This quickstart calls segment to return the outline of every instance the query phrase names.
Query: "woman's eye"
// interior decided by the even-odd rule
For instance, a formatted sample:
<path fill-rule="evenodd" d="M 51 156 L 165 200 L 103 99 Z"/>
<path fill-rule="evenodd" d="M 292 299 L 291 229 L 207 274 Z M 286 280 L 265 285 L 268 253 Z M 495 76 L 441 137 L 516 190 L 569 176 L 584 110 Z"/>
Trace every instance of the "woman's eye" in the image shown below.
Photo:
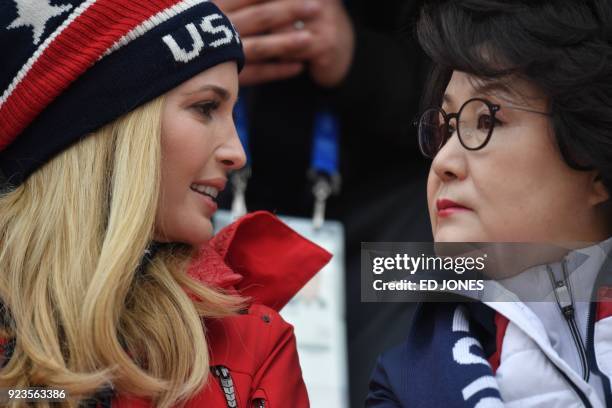
<path fill-rule="evenodd" d="M 207 119 L 211 119 L 212 117 L 212 113 L 219 107 L 219 103 L 215 101 L 211 101 L 205 103 L 199 104 L 194 106 L 195 109 Z"/>
<path fill-rule="evenodd" d="M 490 115 L 485 114 L 478 116 L 477 129 L 489 131 L 488 130 L 497 125 L 501 125 L 502 123 L 496 118 Z"/>

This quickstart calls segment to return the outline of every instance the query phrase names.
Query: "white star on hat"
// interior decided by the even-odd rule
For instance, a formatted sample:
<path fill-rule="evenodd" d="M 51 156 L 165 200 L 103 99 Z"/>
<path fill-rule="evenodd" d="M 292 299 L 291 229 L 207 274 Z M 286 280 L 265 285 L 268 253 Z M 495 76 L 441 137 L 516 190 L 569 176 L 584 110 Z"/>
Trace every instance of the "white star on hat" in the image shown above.
<path fill-rule="evenodd" d="M 52 18 L 72 9 L 73 5 L 67 4 L 56 6 L 49 3 L 50 0 L 14 0 L 17 6 L 17 18 L 6 28 L 9 29 L 28 26 L 33 27 L 33 43 L 38 45 L 44 32 L 47 21 Z"/>

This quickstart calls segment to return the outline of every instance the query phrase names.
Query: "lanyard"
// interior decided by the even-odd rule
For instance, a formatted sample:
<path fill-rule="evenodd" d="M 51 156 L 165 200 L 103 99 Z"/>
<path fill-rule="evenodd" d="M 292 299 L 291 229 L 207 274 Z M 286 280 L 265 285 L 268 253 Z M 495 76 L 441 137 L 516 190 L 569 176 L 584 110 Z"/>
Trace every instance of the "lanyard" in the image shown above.
<path fill-rule="evenodd" d="M 313 225 L 317 230 L 322 226 L 325 220 L 325 214 L 326 202 L 330 195 L 339 193 L 341 181 L 339 170 L 339 126 L 336 118 L 327 108 L 317 112 L 314 119 L 310 166 L 308 173 L 309 178 L 313 183 L 312 191 L 314 198 Z M 230 179 L 233 186 L 234 196 L 231 209 L 233 217 L 239 217 L 247 212 L 245 194 L 251 172 L 252 157 L 249 148 L 249 136 L 248 117 L 245 100 L 246 89 L 241 89 L 239 98 L 234 109 L 234 114 L 237 131 L 242 144 L 247 156 L 247 166 L 231 174 Z"/>
<path fill-rule="evenodd" d="M 311 154 L 311 162 L 309 172 L 310 177 L 313 182 L 313 187 L 312 192 L 315 199 L 313 215 L 313 225 L 315 229 L 319 229 L 323 225 L 325 218 L 325 209 L 327 200 L 331 194 L 338 194 L 340 187 L 340 178 L 338 161 L 339 159 L 339 125 L 334 115 L 328 110 L 320 110 L 315 116 L 313 131 L 313 138 Z"/>

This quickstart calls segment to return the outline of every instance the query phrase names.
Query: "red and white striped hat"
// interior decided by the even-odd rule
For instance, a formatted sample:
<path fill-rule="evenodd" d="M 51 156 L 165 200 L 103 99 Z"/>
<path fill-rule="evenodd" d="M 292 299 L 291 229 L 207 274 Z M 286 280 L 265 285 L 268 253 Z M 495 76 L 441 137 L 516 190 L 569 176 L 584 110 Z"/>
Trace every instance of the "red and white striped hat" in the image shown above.
<path fill-rule="evenodd" d="M 9 185 L 18 185 L 52 157 L 84 136 L 144 103 L 162 94 L 207 68 L 225 61 L 236 60 L 240 70 L 245 60 L 240 39 L 230 20 L 212 3 L 204 0 L 6 0 L 0 3 L 0 51 L 2 55 L 0 66 L 0 171 Z"/>

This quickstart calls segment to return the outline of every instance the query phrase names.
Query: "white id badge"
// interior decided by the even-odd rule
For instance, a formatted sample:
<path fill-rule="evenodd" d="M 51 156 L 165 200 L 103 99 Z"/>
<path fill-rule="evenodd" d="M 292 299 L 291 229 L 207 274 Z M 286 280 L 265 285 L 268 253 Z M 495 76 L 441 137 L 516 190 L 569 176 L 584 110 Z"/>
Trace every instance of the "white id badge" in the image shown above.
<path fill-rule="evenodd" d="M 308 391 L 311 407 L 316 408 L 338 407 L 343 408 L 348 407 L 348 395 L 346 331 L 344 304 L 345 293 L 344 272 L 344 233 L 342 224 L 337 221 L 325 221 L 319 229 L 314 229 L 312 219 L 299 217 L 279 216 L 279 218 L 298 233 L 333 254 L 331 261 L 302 288 L 281 311 L 283 318 L 294 326 L 299 356 L 304 380 Z M 213 219 L 216 232 L 233 221 L 230 211 L 218 210 Z"/>

